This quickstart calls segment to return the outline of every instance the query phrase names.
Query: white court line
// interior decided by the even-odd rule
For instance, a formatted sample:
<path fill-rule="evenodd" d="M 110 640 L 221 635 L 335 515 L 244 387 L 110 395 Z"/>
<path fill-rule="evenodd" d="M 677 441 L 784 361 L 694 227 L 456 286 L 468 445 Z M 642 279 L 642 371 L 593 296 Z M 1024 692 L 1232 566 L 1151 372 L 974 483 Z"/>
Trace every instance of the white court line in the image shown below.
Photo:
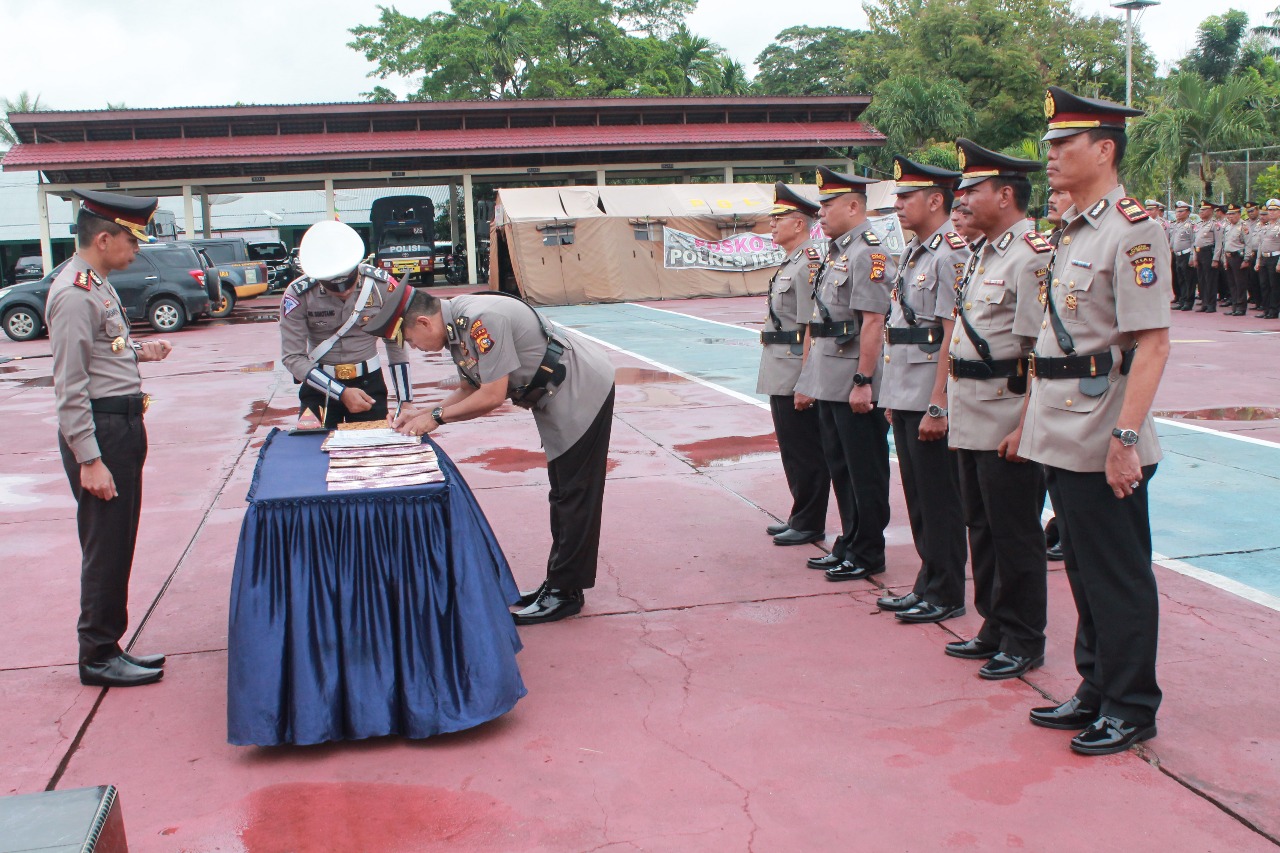
<path fill-rule="evenodd" d="M 740 325 L 713 320 L 667 309 L 656 308 L 651 306 L 638 303 L 622 303 L 630 306 L 637 307 L 678 316 L 735 329 L 750 335 L 759 335 L 758 331 L 752 330 Z"/>
<path fill-rule="evenodd" d="M 1236 433 L 1188 423 L 1181 420 L 1162 418 L 1153 418 L 1158 423 L 1178 427 L 1253 444 L 1275 448 L 1280 448 L 1280 443 L 1250 436 L 1241 435 Z"/>
<path fill-rule="evenodd" d="M 1254 588 L 1242 583 L 1207 570 L 1202 569 L 1177 559 L 1173 559 L 1157 553 L 1153 553 L 1153 562 L 1172 571 L 1197 580 L 1280 613 L 1280 598 Z"/>

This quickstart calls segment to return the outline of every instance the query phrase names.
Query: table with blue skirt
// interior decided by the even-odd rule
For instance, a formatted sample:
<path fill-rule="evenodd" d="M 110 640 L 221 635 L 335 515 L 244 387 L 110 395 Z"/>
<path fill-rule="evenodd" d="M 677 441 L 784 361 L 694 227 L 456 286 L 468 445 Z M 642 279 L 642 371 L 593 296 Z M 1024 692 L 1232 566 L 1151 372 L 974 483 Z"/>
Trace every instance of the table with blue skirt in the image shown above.
<path fill-rule="evenodd" d="M 310 744 L 391 735 L 419 738 L 467 729 L 507 713 L 526 692 L 515 660 L 521 643 L 507 606 L 520 595 L 504 555 L 470 489 L 446 454 L 432 442 L 446 481 L 410 487 L 330 492 L 327 488 L 328 455 L 320 449 L 325 435 L 292 435 L 272 429 L 259 453 L 238 545 L 231 588 L 228 660 L 228 741 L 238 745 Z"/>

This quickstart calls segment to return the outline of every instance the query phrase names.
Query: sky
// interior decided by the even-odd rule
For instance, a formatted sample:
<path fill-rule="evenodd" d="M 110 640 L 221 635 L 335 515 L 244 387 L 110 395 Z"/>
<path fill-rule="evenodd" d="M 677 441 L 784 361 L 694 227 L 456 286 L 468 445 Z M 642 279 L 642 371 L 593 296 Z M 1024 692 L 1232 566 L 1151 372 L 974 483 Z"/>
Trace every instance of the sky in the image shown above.
<path fill-rule="evenodd" d="M 403 81 L 381 82 L 366 76 L 373 66 L 347 46 L 351 26 L 377 23 L 377 3 L 366 0 L 219 0 L 215 2 L 112 0 L 0 0 L 0 25 L 6 33 L 0 55 L 0 96 L 13 99 L 24 90 L 54 109 L 103 109 L 109 102 L 134 107 L 210 106 L 243 103 L 270 104 L 356 101 L 375 85 L 385 85 L 402 96 L 417 86 Z M 778 32 L 795 25 L 865 28 L 868 23 L 859 3 L 800 2 L 787 4 L 771 0 L 702 0 L 689 21 L 691 30 L 723 46 L 735 59 L 749 65 Z M 1207 4 L 1199 0 L 1167 0 L 1141 15 L 1138 27 L 1164 68 L 1194 46 L 1195 27 L 1207 16 L 1233 7 L 1249 13 L 1252 25 L 1266 23 L 1265 16 L 1280 0 L 1234 0 L 1228 4 Z M 448 0 L 382 0 L 403 13 L 418 16 L 448 8 Z M 1124 15 L 1105 0 L 1077 0 L 1077 8 L 1087 13 Z"/>

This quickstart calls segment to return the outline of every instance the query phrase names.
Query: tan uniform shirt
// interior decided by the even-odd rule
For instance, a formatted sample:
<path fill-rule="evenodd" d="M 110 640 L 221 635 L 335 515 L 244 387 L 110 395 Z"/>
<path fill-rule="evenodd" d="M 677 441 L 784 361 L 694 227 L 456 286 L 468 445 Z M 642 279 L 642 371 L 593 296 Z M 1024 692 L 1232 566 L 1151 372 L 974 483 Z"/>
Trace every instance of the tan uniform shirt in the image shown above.
<path fill-rule="evenodd" d="M 1264 225 L 1259 226 L 1259 233 L 1257 245 L 1259 263 L 1266 262 L 1275 263 L 1275 258 L 1280 252 L 1280 222 L 1271 222 Z"/>
<path fill-rule="evenodd" d="M 967 243 L 952 230 L 948 221 L 922 241 L 917 235 L 908 243 L 899 262 L 891 297 L 891 308 L 887 328 L 911 328 L 900 303 L 904 301 L 915 314 L 916 328 L 941 328 L 941 319 L 952 319 L 955 306 L 955 288 L 961 279 L 970 256 Z M 924 411 L 928 406 L 938 371 L 940 349 L 929 352 L 918 344 L 886 344 L 884 358 L 884 376 L 880 402 L 884 408 L 907 411 Z"/>
<path fill-rule="evenodd" d="M 1182 222 L 1176 222 L 1169 228 L 1169 241 L 1171 249 L 1174 255 L 1189 255 L 1195 246 L 1198 230 L 1198 225 L 1189 219 Z"/>
<path fill-rule="evenodd" d="M 1044 306 L 1039 300 L 1042 285 L 1047 279 L 1051 247 L 1045 239 L 1036 235 L 1030 222 L 1023 219 L 994 241 L 988 241 L 971 262 L 958 307 L 981 338 L 988 344 L 993 361 L 1021 357 L 1031 351 L 1044 317 Z M 979 451 L 993 451 L 1020 423 L 1025 395 L 1010 391 L 1008 378 L 977 379 L 948 379 L 949 447 Z M 959 359 L 981 361 L 981 356 L 957 317 L 950 354 Z"/>
<path fill-rule="evenodd" d="M 1247 221 L 1242 219 L 1233 225 L 1228 222 L 1224 230 L 1221 251 L 1224 258 L 1227 253 L 1241 253 L 1245 251 L 1250 231 Z"/>
<path fill-rule="evenodd" d="M 547 339 L 534 308 L 507 296 L 479 294 L 440 300 L 451 355 L 463 381 L 476 385 L 508 378 L 508 391 L 529 383 L 546 353 Z M 614 369 L 605 351 L 596 344 L 546 323 L 566 349 L 559 363 L 567 367 L 564 382 L 552 389 L 531 409 L 549 461 L 569 450 L 591 425 L 614 384 Z"/>
<path fill-rule="evenodd" d="M 1216 220 L 1208 220 L 1199 223 L 1193 247 L 1198 250 L 1205 248 L 1213 247 L 1215 258 L 1221 239 L 1221 231 Z"/>
<path fill-rule="evenodd" d="M 1244 261 L 1252 265 L 1256 260 L 1262 229 L 1264 226 L 1258 219 L 1248 219 L 1249 231 L 1246 241 Z"/>
<path fill-rule="evenodd" d="M 821 264 L 821 252 L 811 241 L 806 241 L 788 256 L 771 280 L 768 296 L 772 317 L 766 314 L 764 331 L 779 331 L 772 318 L 776 316 L 782 332 L 806 327 L 813 314 L 813 290 Z M 794 345 L 776 343 L 763 345 L 756 392 L 773 396 L 792 396 L 803 365 L 803 343 Z"/>
<path fill-rule="evenodd" d="M 817 297 L 827 309 L 833 322 L 860 321 L 863 312 L 887 315 L 889 308 L 889 285 L 896 273 L 896 264 L 868 223 L 864 222 L 832 242 L 817 291 Z M 856 333 L 842 338 L 827 337 L 815 338 L 795 389 L 796 393 L 831 402 L 847 402 L 853 387 L 853 374 L 860 372 L 873 377 L 872 400 L 878 399 L 882 373 L 877 362 L 860 371 L 860 336 Z M 824 321 L 816 301 L 812 322 Z"/>
<path fill-rule="evenodd" d="M 355 285 L 356 293 L 344 300 L 326 290 L 312 279 L 302 278 L 290 284 L 282 298 L 279 323 L 282 347 L 282 364 L 300 383 L 314 366 L 308 355 L 313 348 L 327 339 L 344 324 L 354 311 L 359 297 L 360 282 Z M 334 365 L 366 362 L 377 356 L 377 338 L 363 331 L 358 320 L 320 359 L 318 364 Z M 409 359 L 402 344 L 384 341 L 389 364 L 406 363 Z M 380 306 L 371 300 L 361 311 L 362 320 L 369 320 L 378 313 Z"/>
<path fill-rule="evenodd" d="M 1114 360 L 1107 387 L 1099 397 L 1083 394 L 1080 379 L 1031 379 L 1031 394 L 1019 454 L 1047 465 L 1078 472 L 1104 472 L 1112 431 L 1116 427 L 1128 380 L 1120 371 L 1122 353 L 1134 346 L 1134 332 L 1169 327 L 1171 294 L 1168 248 L 1161 231 L 1144 213 L 1136 223 L 1127 218 L 1118 204 L 1124 197 L 1124 186 L 1118 186 L 1083 213 L 1072 207 L 1054 258 L 1048 295 L 1074 342 L 1075 355 L 1090 355 L 1109 350 Z M 1163 457 L 1149 412 L 1139 430 L 1138 458 L 1143 466 L 1158 462 Z M 1047 314 L 1034 349 L 1037 357 L 1065 357 Z"/>
<path fill-rule="evenodd" d="M 97 443 L 90 400 L 140 394 L 141 386 L 137 352 L 132 348 L 127 318 L 122 310 L 120 297 L 105 277 L 99 276 L 77 253 L 52 282 L 46 304 L 46 316 L 53 355 L 53 378 L 59 429 L 78 462 L 86 462 L 102 456 Z"/>

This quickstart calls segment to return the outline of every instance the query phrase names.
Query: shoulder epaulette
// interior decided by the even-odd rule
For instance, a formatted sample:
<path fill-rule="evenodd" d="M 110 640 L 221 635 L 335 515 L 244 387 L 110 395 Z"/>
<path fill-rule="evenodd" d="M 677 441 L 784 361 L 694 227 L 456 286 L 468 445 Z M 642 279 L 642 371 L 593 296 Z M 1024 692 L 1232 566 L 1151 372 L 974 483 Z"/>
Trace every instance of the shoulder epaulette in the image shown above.
<path fill-rule="evenodd" d="M 296 279 L 288 286 L 287 290 L 292 291 L 295 296 L 300 296 L 317 286 L 318 282 L 315 279 L 305 276 Z"/>
<path fill-rule="evenodd" d="M 947 232 L 945 235 L 945 240 L 952 249 L 957 249 L 967 248 L 967 243 L 957 232 Z"/>
<path fill-rule="evenodd" d="M 808 258 L 813 261 L 821 261 L 821 254 L 816 247 L 810 246 L 806 248 L 805 252 Z"/>
<path fill-rule="evenodd" d="M 367 264 L 359 264 L 358 271 L 361 276 L 369 276 L 384 282 L 390 281 L 390 275 L 384 270 L 375 266 Z"/>
<path fill-rule="evenodd" d="M 877 246 L 881 244 L 881 241 L 877 234 L 872 230 L 868 229 L 862 235 L 863 239 L 868 245 Z"/>
<path fill-rule="evenodd" d="M 1124 197 L 1117 201 L 1116 206 L 1129 222 L 1134 223 L 1149 219 L 1149 216 L 1136 199 L 1129 197 Z"/>
<path fill-rule="evenodd" d="M 1052 244 L 1040 234 L 1034 231 L 1028 231 L 1024 236 L 1025 241 L 1029 244 L 1034 251 L 1038 253 L 1047 253 L 1052 251 Z"/>
<path fill-rule="evenodd" d="M 88 271 L 83 271 L 77 272 L 73 280 L 73 284 L 77 287 L 89 291 L 92 289 L 92 282 Z"/>

